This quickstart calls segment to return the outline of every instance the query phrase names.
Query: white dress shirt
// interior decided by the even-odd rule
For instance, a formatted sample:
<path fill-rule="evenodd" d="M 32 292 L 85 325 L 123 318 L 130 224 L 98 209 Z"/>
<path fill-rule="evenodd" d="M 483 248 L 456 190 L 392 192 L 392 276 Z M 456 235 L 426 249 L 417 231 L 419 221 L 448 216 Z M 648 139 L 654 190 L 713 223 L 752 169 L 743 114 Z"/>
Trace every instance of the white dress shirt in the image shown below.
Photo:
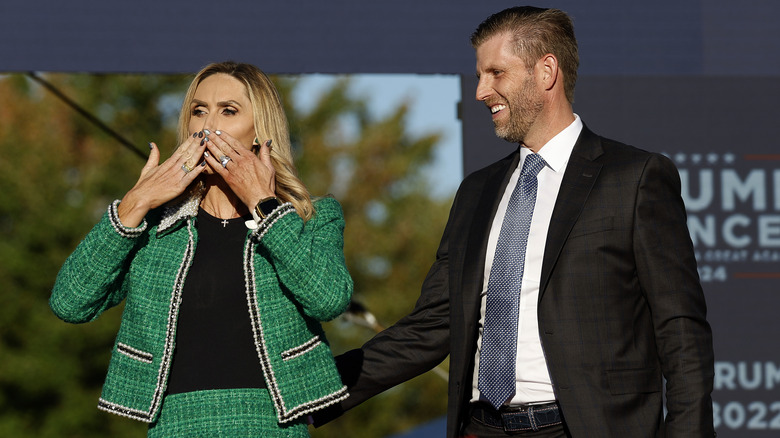
<path fill-rule="evenodd" d="M 516 393 L 507 404 L 512 405 L 544 403 L 554 401 L 555 397 L 539 335 L 537 307 L 543 258 L 550 220 L 570 155 L 583 126 L 579 116 L 575 115 L 575 120 L 566 128 L 555 136 L 539 150 L 539 154 L 548 164 L 538 173 L 538 190 L 527 243 L 526 256 L 519 303 L 516 367 Z M 490 230 L 486 255 L 484 278 L 481 294 L 481 305 L 477 346 L 473 379 L 472 401 L 479 400 L 478 380 L 479 368 L 479 361 L 486 304 L 487 287 L 500 231 L 511 195 L 517 183 L 526 156 L 532 152 L 526 148 L 521 148 L 521 158 L 509 181 L 499 205 Z"/>

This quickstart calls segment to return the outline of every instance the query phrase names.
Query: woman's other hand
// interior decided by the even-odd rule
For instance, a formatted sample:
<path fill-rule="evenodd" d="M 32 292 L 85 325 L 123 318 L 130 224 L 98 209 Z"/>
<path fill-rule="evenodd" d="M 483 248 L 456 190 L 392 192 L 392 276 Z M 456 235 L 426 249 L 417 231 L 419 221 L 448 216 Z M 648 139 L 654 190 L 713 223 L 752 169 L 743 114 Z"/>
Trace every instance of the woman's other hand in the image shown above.
<path fill-rule="evenodd" d="M 275 170 L 271 162 L 270 153 L 272 147 L 271 140 L 267 140 L 260 147 L 259 155 L 255 155 L 251 150 L 229 134 L 223 131 L 215 131 L 214 135 L 210 136 L 211 141 L 207 142 L 208 152 L 204 154 L 209 165 L 228 185 L 233 192 L 244 204 L 251 211 L 260 200 L 268 197 L 275 196 Z"/>

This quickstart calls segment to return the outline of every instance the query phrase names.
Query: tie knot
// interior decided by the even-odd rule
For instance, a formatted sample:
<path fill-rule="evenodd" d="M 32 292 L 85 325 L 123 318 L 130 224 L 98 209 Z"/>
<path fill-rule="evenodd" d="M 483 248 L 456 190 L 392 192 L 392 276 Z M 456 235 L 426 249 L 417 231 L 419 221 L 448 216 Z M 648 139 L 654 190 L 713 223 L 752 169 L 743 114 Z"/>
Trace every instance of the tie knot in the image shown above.
<path fill-rule="evenodd" d="M 546 164 L 545 160 L 539 155 L 535 153 L 529 153 L 525 158 L 521 172 L 521 176 L 529 175 L 536 176 Z"/>

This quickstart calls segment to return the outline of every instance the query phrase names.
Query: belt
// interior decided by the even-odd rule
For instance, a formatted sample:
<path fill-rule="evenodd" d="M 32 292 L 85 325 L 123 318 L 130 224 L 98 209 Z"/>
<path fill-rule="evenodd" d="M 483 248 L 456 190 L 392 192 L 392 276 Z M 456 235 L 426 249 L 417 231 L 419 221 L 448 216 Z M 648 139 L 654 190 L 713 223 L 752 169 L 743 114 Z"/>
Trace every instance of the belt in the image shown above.
<path fill-rule="evenodd" d="M 492 406 L 484 403 L 475 403 L 471 405 L 470 412 L 473 419 L 485 425 L 502 429 L 507 432 L 524 431 L 531 430 L 536 431 L 542 428 L 562 424 L 562 417 L 557 403 L 553 402 L 548 404 L 527 405 L 512 407 L 503 407 L 499 410 L 495 410 Z"/>

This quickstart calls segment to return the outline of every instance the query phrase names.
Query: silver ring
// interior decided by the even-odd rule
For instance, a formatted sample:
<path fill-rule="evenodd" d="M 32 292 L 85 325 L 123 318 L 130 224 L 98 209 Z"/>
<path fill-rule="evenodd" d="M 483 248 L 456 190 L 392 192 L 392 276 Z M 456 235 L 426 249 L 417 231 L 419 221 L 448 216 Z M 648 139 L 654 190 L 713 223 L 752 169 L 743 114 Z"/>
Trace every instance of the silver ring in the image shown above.
<path fill-rule="evenodd" d="M 186 174 L 190 173 L 193 169 L 190 167 L 185 163 L 183 164 L 182 164 L 181 168 L 184 172 Z"/>
<path fill-rule="evenodd" d="M 223 168 L 227 168 L 226 167 L 229 161 L 231 161 L 231 158 L 225 155 L 224 155 L 220 157 L 220 162 Z"/>

